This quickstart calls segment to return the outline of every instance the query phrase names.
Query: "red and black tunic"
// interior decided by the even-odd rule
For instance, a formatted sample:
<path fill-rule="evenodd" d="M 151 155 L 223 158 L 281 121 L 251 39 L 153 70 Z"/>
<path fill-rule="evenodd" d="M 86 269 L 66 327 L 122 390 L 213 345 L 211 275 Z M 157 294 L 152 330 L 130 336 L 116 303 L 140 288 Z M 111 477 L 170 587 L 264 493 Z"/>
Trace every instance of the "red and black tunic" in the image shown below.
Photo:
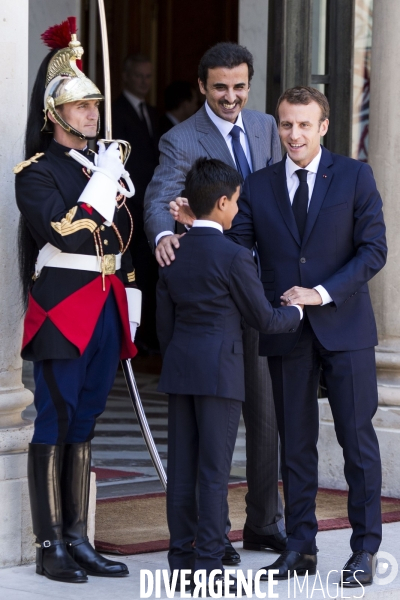
<path fill-rule="evenodd" d="M 134 277 L 130 251 L 123 253 L 121 269 L 114 275 L 106 276 L 106 291 L 103 291 L 102 276 L 97 272 L 49 267 L 44 267 L 39 277 L 32 286 L 27 314 L 25 318 L 22 356 L 25 360 L 66 359 L 77 358 L 82 354 L 90 340 L 102 308 L 112 287 L 117 302 L 123 330 L 121 358 L 131 358 L 138 352 L 131 341 L 125 288 L 132 284 Z M 66 253 L 97 256 L 93 232 L 99 231 L 104 254 L 119 254 L 120 242 L 113 228 L 104 226 L 102 216 L 89 205 L 77 202 L 88 182 L 88 178 L 81 165 L 68 155 L 69 148 L 62 146 L 53 140 L 45 154 L 16 176 L 16 194 L 17 204 L 39 248 L 49 243 Z M 127 211 L 123 207 L 115 213 L 114 222 L 125 245 L 129 237 L 130 223 Z M 93 153 L 82 151 L 90 159 Z"/>

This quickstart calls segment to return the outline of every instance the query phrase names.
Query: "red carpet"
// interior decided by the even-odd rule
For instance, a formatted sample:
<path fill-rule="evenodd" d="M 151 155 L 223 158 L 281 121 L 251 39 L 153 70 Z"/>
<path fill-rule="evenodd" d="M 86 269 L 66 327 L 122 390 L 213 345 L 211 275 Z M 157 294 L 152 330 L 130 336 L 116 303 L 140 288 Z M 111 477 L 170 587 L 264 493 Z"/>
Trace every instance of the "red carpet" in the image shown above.
<path fill-rule="evenodd" d="M 168 549 L 168 532 L 165 513 L 165 493 L 155 493 L 122 498 L 100 499 L 97 503 L 95 545 L 97 550 L 109 553 L 128 555 L 159 551 Z M 318 492 L 317 501 L 317 515 L 319 531 L 347 528 L 351 527 L 347 518 L 347 491 L 331 490 L 320 488 Z M 242 541 L 242 529 L 245 517 L 245 503 L 244 498 L 248 487 L 245 483 L 229 485 L 229 503 L 232 528 L 229 536 L 232 542 Z M 400 521 L 400 499 L 382 497 L 382 523 L 388 523 Z"/>

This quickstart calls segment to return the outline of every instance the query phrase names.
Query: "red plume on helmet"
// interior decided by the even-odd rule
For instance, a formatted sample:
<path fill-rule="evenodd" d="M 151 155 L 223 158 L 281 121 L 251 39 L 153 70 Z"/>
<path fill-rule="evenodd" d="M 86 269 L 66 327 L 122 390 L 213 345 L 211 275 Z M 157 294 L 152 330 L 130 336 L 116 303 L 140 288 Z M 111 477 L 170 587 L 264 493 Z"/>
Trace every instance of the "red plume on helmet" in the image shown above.
<path fill-rule="evenodd" d="M 45 45 L 52 49 L 61 49 L 67 47 L 71 39 L 71 35 L 77 33 L 76 18 L 77 17 L 71 16 L 60 24 L 48 28 L 45 32 L 40 35 Z M 77 59 L 76 63 L 78 68 L 82 71 L 82 61 Z"/>

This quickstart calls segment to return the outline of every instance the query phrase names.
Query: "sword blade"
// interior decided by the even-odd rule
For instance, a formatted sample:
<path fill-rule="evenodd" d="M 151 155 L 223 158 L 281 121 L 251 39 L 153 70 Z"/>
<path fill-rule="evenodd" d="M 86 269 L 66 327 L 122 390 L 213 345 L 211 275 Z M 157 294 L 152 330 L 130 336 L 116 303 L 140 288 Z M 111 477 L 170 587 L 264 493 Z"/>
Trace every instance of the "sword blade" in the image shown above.
<path fill-rule="evenodd" d="M 133 372 L 130 359 L 121 361 L 124 374 L 133 406 L 148 450 L 154 466 L 165 491 L 167 486 L 167 477 L 152 435 L 141 400 Z M 110 72 L 109 51 L 106 18 L 104 0 L 98 0 L 100 22 L 102 43 L 104 80 L 104 94 L 105 98 L 104 102 L 105 116 L 105 140 L 112 141 L 111 95 L 111 83 Z M 125 163 L 129 155 L 130 146 L 129 150 L 125 157 Z"/>
<path fill-rule="evenodd" d="M 133 406 L 135 412 L 141 429 L 142 434 L 154 466 L 156 470 L 161 483 L 165 491 L 167 487 L 167 477 L 152 435 L 145 413 L 131 365 L 131 359 L 121 361 L 122 366 L 127 385 Z"/>
<path fill-rule="evenodd" d="M 104 109 L 105 131 L 105 139 L 110 140 L 112 139 L 112 129 L 111 106 L 111 85 L 110 70 L 109 51 L 107 29 L 105 9 L 104 0 L 98 0 L 100 22 L 102 43 L 103 61 L 104 83 Z"/>

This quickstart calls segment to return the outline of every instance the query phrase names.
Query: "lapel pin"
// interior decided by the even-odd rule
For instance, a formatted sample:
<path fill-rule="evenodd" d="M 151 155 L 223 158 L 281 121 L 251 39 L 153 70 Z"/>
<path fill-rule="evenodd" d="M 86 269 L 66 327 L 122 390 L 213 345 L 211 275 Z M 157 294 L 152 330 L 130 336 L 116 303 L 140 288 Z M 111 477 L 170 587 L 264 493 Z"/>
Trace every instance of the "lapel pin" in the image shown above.
<path fill-rule="evenodd" d="M 323 178 L 327 178 L 327 175 L 325 174 L 323 174 Z"/>

